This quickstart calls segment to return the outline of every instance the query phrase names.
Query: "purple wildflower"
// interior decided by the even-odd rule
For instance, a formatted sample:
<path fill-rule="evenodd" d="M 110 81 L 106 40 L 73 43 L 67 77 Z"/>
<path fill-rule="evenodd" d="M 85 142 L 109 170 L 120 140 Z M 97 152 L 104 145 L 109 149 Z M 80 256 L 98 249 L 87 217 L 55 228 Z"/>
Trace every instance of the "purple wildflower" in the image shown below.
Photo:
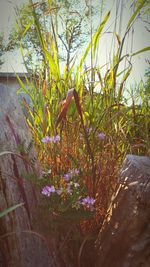
<path fill-rule="evenodd" d="M 82 202 L 84 204 L 93 205 L 94 204 L 96 200 L 93 198 L 88 196 L 84 198 L 83 197 Z"/>
<path fill-rule="evenodd" d="M 60 141 L 60 137 L 61 136 L 57 135 L 53 137 L 51 137 L 47 136 L 42 139 L 43 144 L 44 143 L 48 143 L 48 142 L 52 143 L 56 143 L 56 142 Z"/>
<path fill-rule="evenodd" d="M 77 169 L 74 170 L 75 169 L 70 170 L 68 173 L 64 174 L 64 177 L 63 177 L 65 181 L 69 181 L 72 177 L 72 176 L 77 175 L 79 174 L 79 170 Z"/>
<path fill-rule="evenodd" d="M 79 200 L 80 205 L 81 203 L 85 208 L 89 208 L 92 212 L 94 209 L 94 207 L 93 206 L 96 200 L 93 198 L 88 196 L 86 197 L 81 200 Z"/>
<path fill-rule="evenodd" d="M 44 143 L 48 143 L 50 141 L 50 137 L 48 136 L 45 137 L 41 139 L 43 140 L 40 140 Z"/>
<path fill-rule="evenodd" d="M 60 137 L 61 136 L 57 135 L 53 137 L 53 142 L 55 143 L 59 141 L 60 141 Z"/>
<path fill-rule="evenodd" d="M 66 175 L 65 173 L 63 177 L 65 181 L 69 181 L 72 176 L 72 174 L 71 173 L 67 173 Z"/>
<path fill-rule="evenodd" d="M 97 133 L 99 134 L 97 135 L 100 140 L 104 140 L 106 136 L 102 131 L 101 133 Z"/>
<path fill-rule="evenodd" d="M 74 172 L 75 175 L 79 175 L 79 170 L 77 169 L 75 169 Z"/>
<path fill-rule="evenodd" d="M 52 186 L 46 186 L 43 188 L 41 193 L 44 195 L 49 196 L 50 196 L 50 194 L 55 192 L 55 188 L 52 184 Z"/>

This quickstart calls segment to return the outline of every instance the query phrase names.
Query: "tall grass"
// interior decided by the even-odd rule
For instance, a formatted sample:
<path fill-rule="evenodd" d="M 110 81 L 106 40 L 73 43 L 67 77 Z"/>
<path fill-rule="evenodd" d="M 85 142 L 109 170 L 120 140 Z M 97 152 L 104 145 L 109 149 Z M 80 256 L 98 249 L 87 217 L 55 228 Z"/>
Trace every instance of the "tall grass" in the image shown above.
<path fill-rule="evenodd" d="M 150 47 L 144 48 L 129 55 L 129 53 L 123 54 L 125 41 L 130 30 L 135 20 L 145 3 L 145 1 L 141 1 L 136 7 L 134 12 L 127 23 L 125 32 L 122 38 L 114 31 L 117 44 L 117 51 L 112 55 L 106 71 L 104 75 L 102 71 L 102 67 L 91 66 L 91 69 L 84 69 L 84 63 L 89 53 L 91 53 L 93 62 L 97 54 L 97 49 L 100 44 L 101 37 L 110 17 L 110 11 L 105 15 L 96 32 L 94 33 L 77 66 L 73 63 L 69 70 L 63 72 L 60 67 L 57 40 L 56 36 L 56 32 L 48 33 L 48 40 L 43 33 L 36 12 L 36 8 L 30 0 L 35 28 L 38 36 L 43 55 L 44 70 L 37 75 L 32 73 L 30 78 L 26 78 L 26 84 L 17 76 L 20 86 L 19 93 L 24 93 L 29 95 L 30 99 L 30 104 L 24 99 L 24 105 L 28 113 L 27 122 L 32 133 L 37 150 L 38 156 L 45 171 L 51 169 L 51 173 L 47 177 L 46 183 L 49 183 L 53 177 L 57 177 L 71 170 L 76 168 L 80 170 L 80 182 L 87 188 L 88 194 L 96 199 L 96 213 L 92 222 L 88 223 L 82 223 L 82 229 L 86 230 L 91 225 L 92 229 L 97 229 L 99 222 L 103 220 L 111 199 L 112 194 L 116 186 L 118 169 L 127 153 L 135 153 L 139 155 L 148 155 L 149 151 L 148 144 L 148 134 L 149 122 L 147 101 L 142 94 L 142 87 L 140 92 L 141 96 L 141 104 L 137 106 L 133 95 L 131 106 L 127 105 L 124 96 L 124 85 L 131 73 L 132 67 L 131 60 L 133 56 L 150 49 Z M 60 142 L 56 144 L 45 144 L 40 140 L 47 136 L 55 136 L 60 135 Z M 125 60 L 129 63 L 125 68 L 120 71 L 119 65 Z M 95 91 L 98 84 L 100 85 L 100 92 Z M 86 84 L 92 84 L 88 90 Z M 48 1 L 50 9 L 52 1 Z M 143 127 L 145 130 L 143 134 Z M 28 25 L 26 31 L 28 31 Z"/>
<path fill-rule="evenodd" d="M 118 45 L 116 54 L 114 54 L 107 71 L 103 77 L 101 73 L 101 68 L 93 68 L 85 71 L 83 67 L 84 62 L 88 54 L 92 53 L 94 59 L 103 29 L 109 18 L 110 12 L 106 15 L 91 39 L 91 41 L 87 47 L 77 67 L 73 65 L 67 74 L 61 72 L 56 40 L 53 39 L 53 33 L 49 34 L 48 42 L 40 27 L 39 19 L 36 13 L 35 7 L 30 0 L 35 27 L 43 53 L 44 74 L 43 72 L 37 76 L 32 74 L 30 81 L 26 76 L 26 82 L 27 86 L 18 78 L 21 88 L 19 92 L 23 91 L 29 95 L 31 101 L 30 106 L 24 98 L 24 104 L 28 112 L 27 122 L 33 134 L 40 158 L 43 158 L 43 148 L 40 140 L 47 135 L 55 135 L 59 133 L 61 137 L 61 144 L 59 154 L 61 158 L 63 154 L 68 160 L 69 167 L 73 164 L 70 160 L 70 155 L 81 163 L 83 161 L 86 172 L 90 174 L 91 163 L 94 173 L 102 158 L 101 154 L 110 153 L 113 160 L 119 163 L 130 148 L 130 141 L 128 137 L 129 133 L 132 134 L 132 126 L 135 122 L 135 118 L 134 101 L 132 101 L 132 107 L 127 107 L 123 102 L 123 90 L 125 81 L 127 80 L 132 70 L 131 57 L 150 49 L 147 47 L 131 54 L 128 66 L 119 73 L 118 70 L 119 66 L 124 59 L 130 56 L 127 54 L 123 55 L 123 48 L 126 37 L 136 17 L 144 5 L 145 1 L 141 1 L 128 21 L 124 35 L 122 39 L 115 32 Z M 64 100 L 67 96 L 67 91 L 73 87 L 79 100 L 73 99 L 74 95 L 73 93 L 67 105 Z M 98 79 L 99 82 L 89 81 L 89 74 L 92 72 Z M 104 132 L 106 136 L 105 141 L 99 140 L 97 136 L 99 132 Z M 99 83 L 101 87 L 100 93 L 94 92 L 94 87 Z M 93 83 L 92 90 L 85 90 L 88 82 Z M 99 180 L 100 174 L 95 172 L 93 180 Z M 29 30 L 28 24 L 24 34 Z M 50 154 L 56 157 L 52 150 Z M 58 121 L 59 119 L 59 126 L 56 125 Z M 90 134 L 87 132 L 90 127 Z M 134 137 L 130 135 L 130 140 Z M 119 79 L 122 74 L 122 80 Z M 56 163 L 55 169 L 58 168 Z"/>

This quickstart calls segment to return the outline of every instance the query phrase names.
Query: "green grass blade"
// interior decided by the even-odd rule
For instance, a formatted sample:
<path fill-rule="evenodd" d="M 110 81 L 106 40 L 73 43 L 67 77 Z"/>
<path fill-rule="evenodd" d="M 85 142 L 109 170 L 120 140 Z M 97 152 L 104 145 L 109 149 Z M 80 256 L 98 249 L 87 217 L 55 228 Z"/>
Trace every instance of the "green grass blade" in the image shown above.
<path fill-rule="evenodd" d="M 19 207 L 24 205 L 24 203 L 19 203 L 21 204 L 18 204 L 4 210 L 5 211 L 0 212 L 0 218 L 6 215 L 14 210 Z"/>
<path fill-rule="evenodd" d="M 26 94 L 30 96 L 31 99 L 34 103 L 34 99 L 32 95 L 32 93 L 31 95 L 28 89 L 27 89 L 25 85 L 17 74 L 16 72 L 15 74 L 17 79 L 21 87 L 17 92 L 17 94 L 21 92 L 23 90 Z"/>
<path fill-rule="evenodd" d="M 150 46 L 144 48 L 140 50 L 138 50 L 138 51 L 133 53 L 133 54 L 130 55 L 133 56 L 134 56 L 139 54 L 150 50 Z"/>
<path fill-rule="evenodd" d="M 135 11 L 132 15 L 128 22 L 127 27 L 127 29 L 130 27 L 135 18 L 138 14 L 139 12 L 142 8 L 146 2 L 146 0 L 145 0 L 141 1 L 141 2 L 138 6 Z"/>
<path fill-rule="evenodd" d="M 118 101 L 119 103 L 121 96 L 122 98 L 123 88 L 124 84 L 127 79 L 129 76 L 131 72 L 132 68 L 132 66 L 130 66 L 128 70 L 123 77 L 122 81 L 119 88 L 118 97 Z"/>
<path fill-rule="evenodd" d="M 41 33 L 40 23 L 38 19 L 37 15 L 33 6 L 33 2 L 34 1 L 30 0 L 30 2 L 32 9 L 32 14 L 34 19 L 34 23 L 38 36 L 39 40 L 43 53 L 45 63 L 46 65 L 46 56 L 44 52 L 46 51 L 46 44 L 44 39 L 43 36 L 42 31 Z"/>
<path fill-rule="evenodd" d="M 24 37 L 30 28 L 32 26 L 33 22 L 30 22 L 26 27 L 23 33 L 22 32 L 22 37 Z"/>
<path fill-rule="evenodd" d="M 110 15 L 110 11 L 109 11 L 102 22 L 98 28 L 96 32 L 93 36 L 91 41 L 87 47 L 84 54 L 81 59 L 80 62 L 79 67 L 81 70 L 82 66 L 82 65 L 92 46 L 93 43 L 94 47 L 94 53 L 95 53 L 98 43 L 100 36 L 101 33 Z"/>
<path fill-rule="evenodd" d="M 103 21 L 100 25 L 98 29 L 93 38 L 94 48 L 94 54 L 95 54 L 99 39 L 102 31 L 110 15 L 110 10 L 105 17 Z"/>

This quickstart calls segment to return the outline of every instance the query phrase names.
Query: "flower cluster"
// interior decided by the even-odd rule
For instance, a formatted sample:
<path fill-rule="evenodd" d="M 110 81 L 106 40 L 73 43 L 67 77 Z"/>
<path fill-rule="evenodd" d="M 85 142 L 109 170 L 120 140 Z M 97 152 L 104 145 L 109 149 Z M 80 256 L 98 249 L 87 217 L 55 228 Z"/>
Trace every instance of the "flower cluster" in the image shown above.
<path fill-rule="evenodd" d="M 101 132 L 97 134 L 97 135 L 100 140 L 104 140 L 106 136 L 105 133 Z"/>
<path fill-rule="evenodd" d="M 62 180 L 66 183 L 64 184 L 63 182 L 63 188 L 61 185 L 60 187 L 56 189 L 54 186 L 55 185 L 45 186 L 42 190 L 42 194 L 48 196 L 52 195 L 50 194 L 53 193 L 58 193 L 56 194 L 61 195 L 63 193 L 67 193 L 71 195 L 72 193 L 73 188 L 78 188 L 80 186 L 79 183 L 72 181 L 71 178 L 72 178 L 79 175 L 79 170 L 77 169 L 73 169 L 71 170 L 62 177 Z"/>
<path fill-rule="evenodd" d="M 52 143 L 56 143 L 56 142 L 60 141 L 60 137 L 61 136 L 57 135 L 52 137 L 47 136 L 41 139 L 43 140 L 40 140 L 44 143 L 48 143 L 48 142 Z"/>
<path fill-rule="evenodd" d="M 85 197 L 81 196 L 82 192 L 80 185 L 76 180 L 76 179 L 79 174 L 79 170 L 77 169 L 73 169 L 68 172 L 69 173 L 64 174 L 64 176 L 59 180 L 62 181 L 62 185 L 61 182 L 60 182 L 59 187 L 57 184 L 56 186 L 52 185 L 47 185 L 42 189 L 41 193 L 45 196 L 49 197 L 54 195 L 59 197 L 62 199 L 64 198 L 65 200 L 67 196 L 67 200 L 68 199 L 73 196 L 74 200 L 74 201 L 71 206 L 76 209 L 83 208 L 86 210 L 89 209 L 87 210 L 93 211 L 94 209 L 94 207 L 95 199 L 91 197 L 87 196 Z"/>
<path fill-rule="evenodd" d="M 65 174 L 64 174 L 63 178 L 65 181 L 69 181 L 73 176 L 78 176 L 79 174 L 79 170 L 77 169 L 73 170 L 75 169 L 71 170 L 67 173 Z"/>
<path fill-rule="evenodd" d="M 43 187 L 42 191 L 41 192 L 42 194 L 48 197 L 53 193 L 57 193 L 59 196 L 62 192 L 62 189 L 57 189 L 57 191 L 53 185 L 49 185 L 51 186 L 47 186 Z"/>
<path fill-rule="evenodd" d="M 72 190 L 74 189 L 71 189 L 71 185 L 74 185 L 75 188 L 80 186 L 79 185 L 78 183 L 70 183 L 69 185 L 68 183 L 66 189 L 62 188 L 56 189 L 53 185 L 47 186 L 46 186 L 43 188 L 41 193 L 46 196 L 49 197 L 54 193 L 58 195 L 59 197 L 62 193 L 66 193 L 65 192 L 71 195 L 72 195 Z M 94 209 L 94 205 L 96 200 L 94 198 L 87 196 L 83 198 L 79 197 L 78 198 L 74 204 L 74 208 L 76 203 L 77 207 L 78 206 L 81 206 L 85 209 L 90 209 L 88 210 L 93 211 Z"/>
<path fill-rule="evenodd" d="M 93 206 L 96 200 L 93 198 L 88 196 L 84 198 L 79 200 L 79 202 L 82 206 L 83 204 L 83 207 L 91 210 L 92 212 L 94 210 L 94 206 Z"/>
<path fill-rule="evenodd" d="M 42 194 L 46 196 L 50 196 L 52 192 L 53 194 L 55 191 L 55 189 L 53 185 L 51 186 L 45 186 L 42 190 Z"/>
<path fill-rule="evenodd" d="M 106 137 L 105 133 L 101 132 L 99 132 L 98 134 L 97 132 L 97 136 L 100 140 L 104 140 Z M 86 129 L 88 135 L 89 134 L 90 135 L 92 131 L 92 127 Z M 81 137 L 83 137 L 82 135 Z"/>

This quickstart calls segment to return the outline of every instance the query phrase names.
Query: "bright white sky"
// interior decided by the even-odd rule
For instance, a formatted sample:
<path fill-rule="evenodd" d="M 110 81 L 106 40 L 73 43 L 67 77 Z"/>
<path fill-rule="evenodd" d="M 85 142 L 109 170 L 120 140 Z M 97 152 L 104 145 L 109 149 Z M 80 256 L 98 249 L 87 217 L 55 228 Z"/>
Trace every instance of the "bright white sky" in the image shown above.
<path fill-rule="evenodd" d="M 15 14 L 14 7 L 29 1 L 26 0 L 0 0 L 0 31 L 4 31 L 6 40 L 11 30 L 11 28 L 15 21 Z M 146 25 L 139 20 L 137 20 L 134 25 L 133 46 L 133 52 L 142 49 L 142 48 L 150 45 L 149 39 L 150 40 L 148 31 L 145 28 Z M 150 59 L 150 52 L 146 52 L 143 54 L 139 55 L 134 58 L 132 62 L 133 64 L 133 68 L 132 73 L 128 81 L 130 84 L 134 83 L 134 80 L 139 81 L 144 76 L 145 70 L 148 66 L 146 59 Z M 23 65 L 21 62 L 21 57 L 19 51 L 15 52 L 9 53 L 5 56 L 5 62 L 2 67 L 0 71 L 3 72 L 10 72 L 15 70 L 15 72 L 20 72 L 24 71 Z M 109 59 L 109 55 L 108 51 L 110 51 L 111 43 L 110 34 L 105 34 L 103 37 L 99 46 L 99 61 L 101 66 L 106 63 Z M 107 3 L 105 7 L 105 14 L 109 10 L 111 10 L 111 16 L 106 26 L 106 30 L 110 31 L 112 28 L 108 29 L 109 26 L 114 26 L 115 14 L 115 7 L 114 3 L 117 1 L 111 0 L 106 0 Z M 124 31 L 129 18 L 131 15 L 131 11 L 130 7 L 131 1 L 124 0 L 125 6 L 123 14 L 122 27 L 122 35 Z M 131 40 L 131 34 L 128 39 Z M 99 0 L 91 0 L 93 1 L 97 1 Z M 128 52 L 130 52 L 130 48 L 129 50 Z"/>

